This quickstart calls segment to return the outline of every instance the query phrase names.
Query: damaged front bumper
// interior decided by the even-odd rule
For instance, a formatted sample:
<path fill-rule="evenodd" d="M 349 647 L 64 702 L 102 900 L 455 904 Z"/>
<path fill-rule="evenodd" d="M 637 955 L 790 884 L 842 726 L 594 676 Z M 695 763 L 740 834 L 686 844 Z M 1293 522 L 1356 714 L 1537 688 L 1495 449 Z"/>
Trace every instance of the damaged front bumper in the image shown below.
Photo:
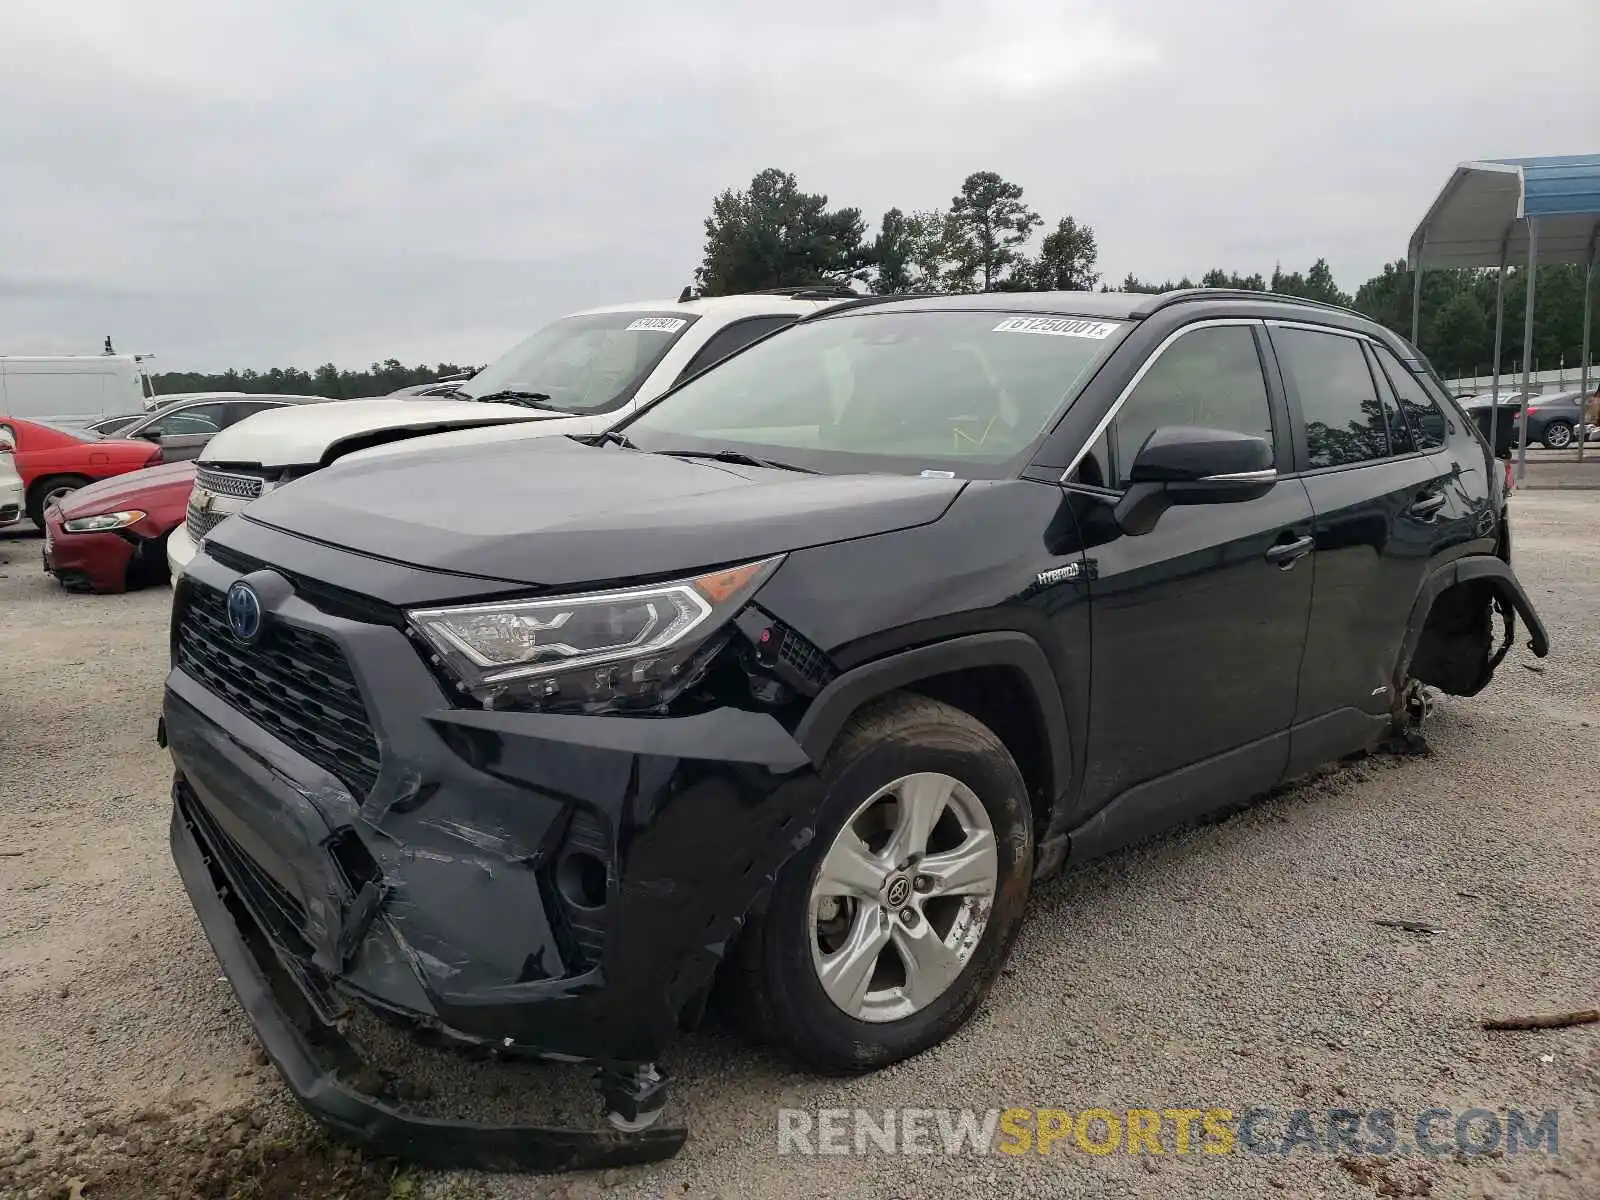
<path fill-rule="evenodd" d="M 276 1065 L 303 1105 L 339 1135 L 429 1165 L 560 1170 L 646 1161 L 676 1152 L 681 1128 L 566 1130 L 439 1121 L 354 1086 L 348 1018 L 361 1005 L 441 1039 L 506 1055 L 595 1063 L 612 1123 L 638 1126 L 659 1109 L 661 1089 L 650 1067 L 698 1013 L 717 966 L 780 865 L 810 838 L 821 785 L 805 754 L 773 716 L 740 710 L 640 719 L 458 710 L 399 627 L 334 610 L 321 598 L 264 586 L 267 631 L 258 647 L 228 643 L 205 624 L 237 573 L 201 554 L 176 586 L 174 650 L 160 733 L 176 764 L 172 847 L 186 887 L 224 968 Z"/>
<path fill-rule="evenodd" d="M 683 1126 L 659 1124 L 633 1133 L 599 1127 L 589 1130 L 527 1125 L 474 1123 L 429 1117 L 358 1089 L 355 1082 L 365 1073 L 365 1064 L 337 1026 L 323 1019 L 284 969 L 214 858 L 206 853 L 198 830 L 179 802 L 174 809 L 170 834 L 173 857 L 209 942 L 266 1053 L 300 1104 L 333 1133 L 372 1152 L 442 1169 L 561 1171 L 610 1168 L 657 1161 L 677 1153 L 687 1138 Z"/>

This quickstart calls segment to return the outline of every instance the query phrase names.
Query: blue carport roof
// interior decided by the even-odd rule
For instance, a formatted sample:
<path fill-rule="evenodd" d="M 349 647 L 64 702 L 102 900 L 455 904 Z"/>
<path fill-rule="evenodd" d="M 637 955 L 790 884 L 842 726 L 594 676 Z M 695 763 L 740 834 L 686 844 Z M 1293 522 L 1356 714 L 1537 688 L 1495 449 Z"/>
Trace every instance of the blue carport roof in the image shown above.
<path fill-rule="evenodd" d="M 1412 236 L 1408 249 L 1408 263 L 1412 268 L 1497 267 L 1504 251 L 1510 264 L 1527 261 L 1528 218 L 1539 219 L 1537 258 L 1540 263 L 1588 263 L 1600 233 L 1600 154 L 1471 161 L 1459 164 Z"/>

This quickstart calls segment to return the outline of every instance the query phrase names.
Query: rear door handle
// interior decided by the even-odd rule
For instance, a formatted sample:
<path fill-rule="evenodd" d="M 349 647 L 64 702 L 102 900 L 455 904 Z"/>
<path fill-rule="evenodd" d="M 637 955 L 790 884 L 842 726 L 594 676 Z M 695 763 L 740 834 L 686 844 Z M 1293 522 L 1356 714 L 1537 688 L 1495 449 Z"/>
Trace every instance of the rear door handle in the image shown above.
<path fill-rule="evenodd" d="M 1418 498 L 1411 506 L 1409 511 L 1413 516 L 1423 517 L 1431 515 L 1440 510 L 1446 504 L 1446 497 L 1443 492 L 1429 492 Z"/>
<path fill-rule="evenodd" d="M 1308 534 L 1296 540 L 1276 543 L 1265 552 L 1265 559 L 1285 570 L 1292 567 L 1294 563 L 1314 549 L 1314 537 Z"/>

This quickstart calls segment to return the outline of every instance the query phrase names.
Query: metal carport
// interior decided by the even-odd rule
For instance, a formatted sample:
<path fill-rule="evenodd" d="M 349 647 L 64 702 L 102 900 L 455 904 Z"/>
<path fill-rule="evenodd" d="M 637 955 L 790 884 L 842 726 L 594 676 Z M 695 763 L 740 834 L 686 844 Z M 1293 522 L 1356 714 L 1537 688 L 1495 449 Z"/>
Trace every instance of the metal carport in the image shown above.
<path fill-rule="evenodd" d="M 1528 266 L 1522 373 L 1524 394 L 1530 390 L 1537 264 L 1585 264 L 1581 378 L 1585 406 L 1591 389 L 1589 369 L 1593 274 L 1600 231 L 1600 154 L 1470 161 L 1459 164 L 1410 239 L 1407 262 L 1413 274 L 1411 341 L 1418 342 L 1422 272 L 1428 268 L 1497 267 L 1491 430 L 1498 419 L 1501 351 L 1504 313 L 1503 288 L 1508 261 L 1525 259 Z M 1525 479 L 1527 438 L 1519 438 L 1517 477 L 1519 484 Z M 1578 456 L 1583 457 L 1586 430 L 1580 413 Z M 1521 428 L 1526 428 L 1528 397 L 1522 400 Z"/>

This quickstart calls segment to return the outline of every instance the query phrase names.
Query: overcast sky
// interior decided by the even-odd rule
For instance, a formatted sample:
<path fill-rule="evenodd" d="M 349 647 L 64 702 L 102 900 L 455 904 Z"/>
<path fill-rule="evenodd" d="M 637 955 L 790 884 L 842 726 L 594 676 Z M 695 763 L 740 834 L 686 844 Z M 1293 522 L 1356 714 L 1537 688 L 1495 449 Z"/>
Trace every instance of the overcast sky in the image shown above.
<path fill-rule="evenodd" d="M 1480 157 L 1600 151 L 1600 5 L 1593 0 L 1264 0 L 1077 3 L 1070 0 L 808 0 L 804 3 L 498 0 L 3 0 L 0 28 L 0 353 L 97 350 L 108 332 L 121 350 L 156 351 L 158 369 L 490 359 L 537 324 L 583 305 L 675 294 L 692 276 L 712 195 L 772 165 L 875 220 L 886 207 L 944 208 L 966 173 L 989 168 L 1020 184 L 1050 224 L 1067 211 L 1097 230 L 1105 278 L 1303 267 L 1322 254 L 1348 290 L 1396 256 L 1456 161 Z"/>

